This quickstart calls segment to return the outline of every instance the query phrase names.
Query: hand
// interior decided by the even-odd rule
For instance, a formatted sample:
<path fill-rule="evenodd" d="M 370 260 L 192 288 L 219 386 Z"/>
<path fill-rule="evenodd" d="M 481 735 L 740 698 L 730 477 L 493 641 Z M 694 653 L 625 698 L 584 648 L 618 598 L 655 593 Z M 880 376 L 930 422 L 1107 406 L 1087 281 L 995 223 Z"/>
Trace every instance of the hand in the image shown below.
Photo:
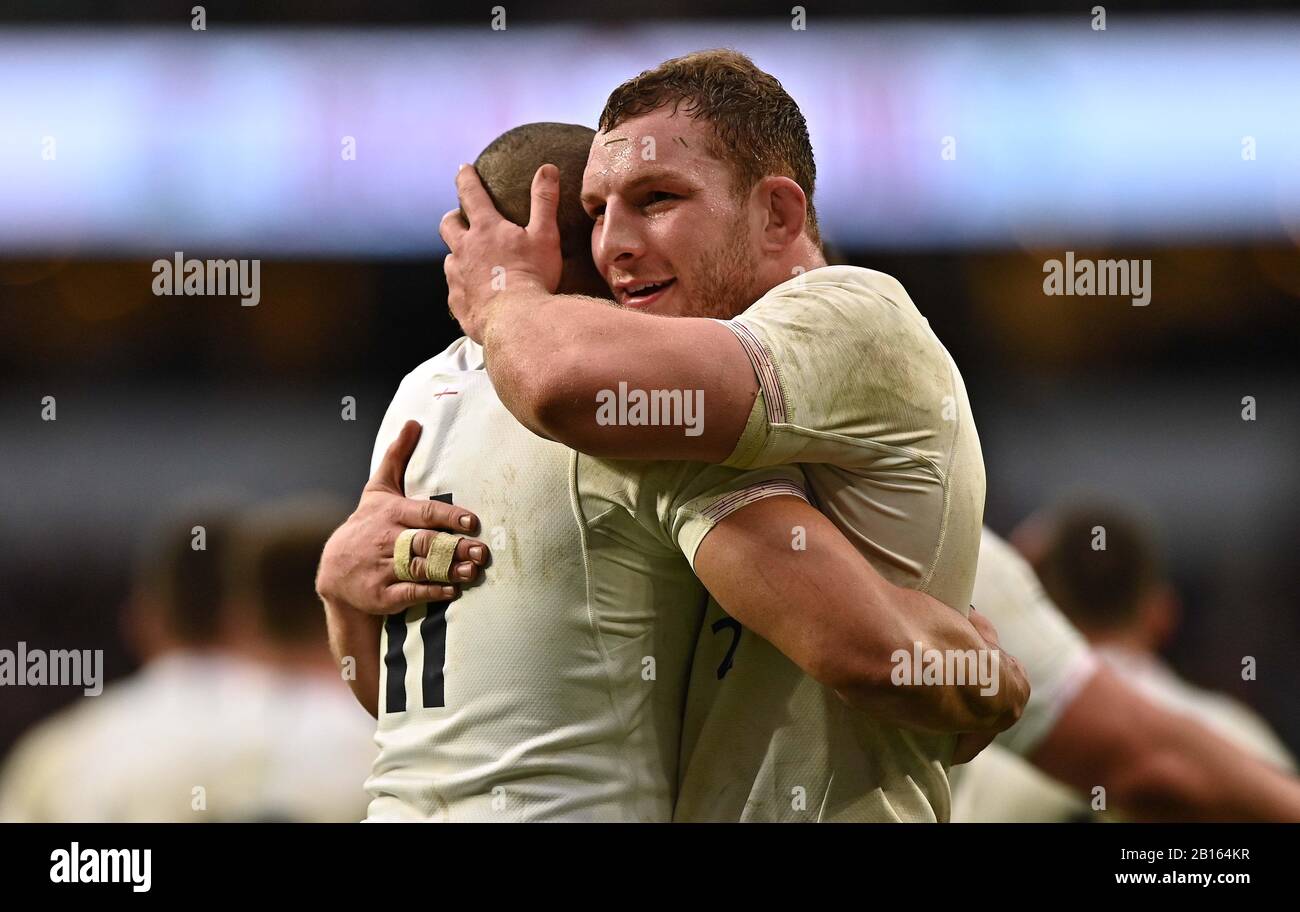
<path fill-rule="evenodd" d="M 421 427 L 416 421 L 408 421 L 384 456 L 376 472 L 364 488 L 357 509 L 331 536 L 325 545 L 316 580 L 316 591 L 325 602 L 376 615 L 393 614 L 420 603 L 449 601 L 459 596 L 458 586 L 438 583 L 399 581 L 394 573 L 393 556 L 395 539 L 405 529 L 438 530 L 462 534 L 476 530 L 479 520 L 469 511 L 439 501 L 410 499 L 404 496 L 404 471 L 421 433 Z M 457 545 L 450 575 L 458 583 L 473 582 L 489 557 L 487 546 L 477 539 L 463 538 Z M 412 575 L 421 578 L 433 531 L 415 535 L 412 545 Z"/>
<path fill-rule="evenodd" d="M 481 344 L 499 292 L 530 287 L 550 295 L 557 289 L 563 267 L 556 216 L 559 197 L 559 170 L 552 164 L 544 164 L 533 176 L 529 224 L 523 229 L 500 215 L 472 166 L 463 165 L 455 177 L 461 208 L 447 213 L 440 222 L 439 233 L 452 252 L 443 263 L 449 290 L 448 305 L 467 336 Z"/>
<path fill-rule="evenodd" d="M 989 647 L 998 651 L 1000 676 L 999 681 L 1000 694 L 1009 707 L 1000 730 L 1004 730 L 1018 721 L 1029 698 L 1030 686 L 1022 667 L 1016 658 L 1001 648 L 996 629 L 989 619 L 971 607 L 968 619 Z M 996 737 L 997 731 L 960 733 L 958 737 L 952 761 L 954 765 L 968 762 L 980 753 Z"/>

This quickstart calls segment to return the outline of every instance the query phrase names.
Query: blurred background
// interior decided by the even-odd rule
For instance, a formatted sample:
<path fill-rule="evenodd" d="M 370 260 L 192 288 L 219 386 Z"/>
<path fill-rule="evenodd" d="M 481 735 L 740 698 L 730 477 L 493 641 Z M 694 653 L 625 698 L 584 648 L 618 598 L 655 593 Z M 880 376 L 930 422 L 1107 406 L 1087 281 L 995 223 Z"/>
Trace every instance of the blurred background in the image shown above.
<path fill-rule="evenodd" d="M 103 649 L 107 681 L 130 675 L 142 661 L 127 608 L 158 522 L 204 491 L 236 491 L 246 504 L 309 495 L 334 499 L 340 521 L 365 481 L 376 428 L 401 376 L 460 334 L 446 313 L 438 218 L 455 204 L 453 170 L 507 128 L 537 119 L 594 124 L 610 88 L 666 58 L 710 46 L 737 47 L 779 78 L 805 111 L 820 169 L 816 198 L 824 235 L 842 259 L 899 277 L 964 371 L 989 470 L 987 523 L 1004 534 L 1036 509 L 1068 498 L 1095 497 L 1130 508 L 1156 527 L 1184 617 L 1165 654 L 1186 679 L 1237 696 L 1271 723 L 1294 753 L 1300 744 L 1298 497 L 1300 275 L 1300 15 L 1272 3 L 1107 4 L 1103 31 L 1086 4 L 990 3 L 977 16 L 955 4 L 875 4 L 869 16 L 844 4 L 809 5 L 805 30 L 793 29 L 789 4 L 733 9 L 718 3 L 654 3 L 656 20 L 629 19 L 599 4 L 506 3 L 506 29 L 492 30 L 489 4 L 454 18 L 427 19 L 413 3 L 209 3 L 204 31 L 194 31 L 190 3 L 9 2 L 0 21 L 0 648 Z M 151 265 L 180 251 L 187 257 L 260 259 L 261 301 L 243 308 L 237 297 L 155 297 Z M 1081 258 L 1150 259 L 1151 299 L 1044 295 L 1044 263 L 1069 251 Z M 81 697 L 78 687 L 0 688 L 0 756 L 40 719 Z M 1242 680 L 1242 657 L 1256 657 L 1258 680 Z M 210 514 L 179 508 L 184 529 Z M 57 421 L 42 420 L 44 397 L 55 397 Z"/>

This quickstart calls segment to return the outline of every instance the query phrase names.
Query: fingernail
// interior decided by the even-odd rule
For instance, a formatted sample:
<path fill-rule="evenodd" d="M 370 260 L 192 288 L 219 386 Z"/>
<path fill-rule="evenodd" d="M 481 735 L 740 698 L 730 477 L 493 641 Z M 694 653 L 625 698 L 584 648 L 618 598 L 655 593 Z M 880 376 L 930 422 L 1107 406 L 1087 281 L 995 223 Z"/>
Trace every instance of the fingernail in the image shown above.
<path fill-rule="evenodd" d="M 460 526 L 465 529 L 470 529 L 473 525 L 473 517 L 469 514 L 461 514 L 459 521 Z"/>
<path fill-rule="evenodd" d="M 482 546 L 476 546 L 478 545 L 469 547 L 469 555 L 472 560 L 477 561 L 481 561 L 484 556 L 484 550 Z"/>
<path fill-rule="evenodd" d="M 450 599 L 454 597 L 456 593 L 455 588 L 450 586 L 444 586 L 441 591 L 444 598 Z"/>
<path fill-rule="evenodd" d="M 469 579 L 471 575 L 474 565 L 470 562 L 463 562 L 457 566 L 457 575 L 463 579 Z"/>

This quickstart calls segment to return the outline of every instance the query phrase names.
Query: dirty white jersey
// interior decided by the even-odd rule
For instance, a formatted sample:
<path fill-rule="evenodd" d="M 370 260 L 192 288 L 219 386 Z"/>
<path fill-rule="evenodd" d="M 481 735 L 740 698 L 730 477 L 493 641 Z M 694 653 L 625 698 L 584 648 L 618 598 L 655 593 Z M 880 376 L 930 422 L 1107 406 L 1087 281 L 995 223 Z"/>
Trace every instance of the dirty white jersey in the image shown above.
<path fill-rule="evenodd" d="M 376 441 L 375 464 L 407 419 L 420 420 L 424 430 L 405 477 L 407 497 L 441 497 L 476 513 L 493 556 L 480 584 L 465 588 L 457 601 L 414 608 L 388 619 L 383 629 L 377 760 L 368 784 L 371 820 L 504 821 L 668 821 L 676 798 L 682 712 L 689 667 L 706 596 L 677 543 L 701 538 L 728 506 L 715 504 L 752 481 L 743 471 L 678 463 L 652 463 L 633 473 L 623 464 L 588 459 L 529 432 L 500 404 L 484 368 L 481 346 L 463 338 L 407 376 L 388 410 Z"/>
<path fill-rule="evenodd" d="M 897 280 L 878 272 L 845 265 L 811 270 L 774 288 L 739 316 L 724 322 L 745 347 L 761 389 L 741 437 L 725 465 L 748 470 L 800 463 L 813 501 L 888 581 L 929 594 L 965 615 L 974 583 L 985 492 L 982 455 L 963 381 L 952 359 Z M 679 820 L 814 821 L 932 821 L 948 819 L 950 798 L 947 770 L 956 738 L 908 731 L 876 722 L 806 675 L 770 644 L 746 630 L 711 602 L 695 655 L 683 742 L 683 779 L 675 817 Z"/>

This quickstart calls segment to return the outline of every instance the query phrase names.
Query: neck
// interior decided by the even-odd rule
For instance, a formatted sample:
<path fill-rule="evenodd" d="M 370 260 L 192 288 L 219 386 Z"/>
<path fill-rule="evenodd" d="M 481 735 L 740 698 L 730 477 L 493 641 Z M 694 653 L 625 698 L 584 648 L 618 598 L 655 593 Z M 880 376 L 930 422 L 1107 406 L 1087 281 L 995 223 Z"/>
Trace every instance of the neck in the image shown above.
<path fill-rule="evenodd" d="M 1140 631 L 1125 628 L 1097 629 L 1080 628 L 1088 641 L 1095 646 L 1120 648 L 1128 651 L 1148 654 L 1154 652 L 1152 645 Z"/>
<path fill-rule="evenodd" d="M 800 236 L 799 240 L 794 246 L 794 261 L 791 265 L 791 270 L 796 265 L 802 265 L 806 271 L 828 265 L 823 251 L 820 245 L 815 243 L 806 234 Z"/>
<path fill-rule="evenodd" d="M 780 256 L 769 261 L 767 267 L 761 274 L 759 293 L 755 298 L 801 274 L 827 265 L 823 252 L 819 246 L 804 235 Z"/>

